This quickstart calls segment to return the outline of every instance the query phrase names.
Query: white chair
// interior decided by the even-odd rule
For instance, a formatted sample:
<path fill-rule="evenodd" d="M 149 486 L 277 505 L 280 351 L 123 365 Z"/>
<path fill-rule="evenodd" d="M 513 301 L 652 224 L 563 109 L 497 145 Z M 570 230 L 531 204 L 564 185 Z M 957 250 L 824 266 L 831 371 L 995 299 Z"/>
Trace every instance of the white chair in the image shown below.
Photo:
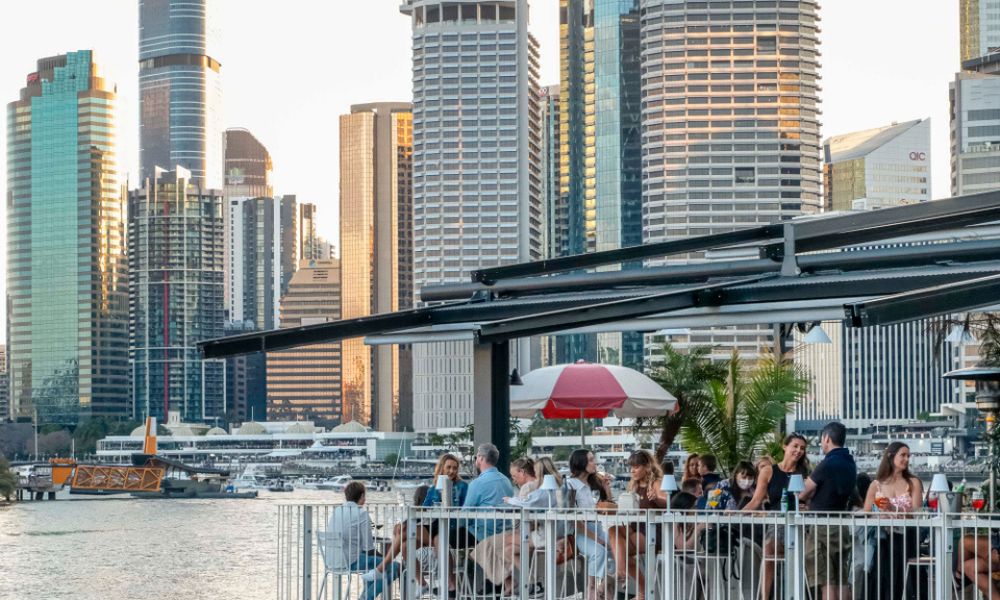
<path fill-rule="evenodd" d="M 347 577 L 348 591 L 350 588 L 352 575 L 360 575 L 363 571 L 351 569 L 352 558 L 357 556 L 357 551 L 352 555 L 342 533 L 334 531 L 317 531 L 316 536 L 319 549 L 324 565 L 324 571 L 320 588 L 317 597 L 323 599 L 328 574 L 336 583 L 333 589 L 333 600 L 340 600 L 343 590 L 343 578 Z"/>

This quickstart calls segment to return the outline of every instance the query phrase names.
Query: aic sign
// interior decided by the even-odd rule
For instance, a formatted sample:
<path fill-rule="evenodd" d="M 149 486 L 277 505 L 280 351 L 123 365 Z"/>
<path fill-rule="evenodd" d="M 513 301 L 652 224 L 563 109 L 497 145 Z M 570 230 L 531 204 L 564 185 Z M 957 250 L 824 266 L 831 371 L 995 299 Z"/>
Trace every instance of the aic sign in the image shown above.
<path fill-rule="evenodd" d="M 909 155 L 910 160 L 915 161 L 926 161 L 926 153 L 924 152 L 912 151 Z"/>

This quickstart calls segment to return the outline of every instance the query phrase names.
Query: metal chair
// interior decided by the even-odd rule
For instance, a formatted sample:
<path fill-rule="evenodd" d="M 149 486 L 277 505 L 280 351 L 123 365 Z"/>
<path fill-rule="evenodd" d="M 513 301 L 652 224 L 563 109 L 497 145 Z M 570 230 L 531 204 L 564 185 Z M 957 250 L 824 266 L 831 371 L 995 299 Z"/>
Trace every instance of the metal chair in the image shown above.
<path fill-rule="evenodd" d="M 353 559 L 343 535 L 339 532 L 331 531 L 317 531 L 316 534 L 320 555 L 323 561 L 324 571 L 317 597 L 323 599 L 328 574 L 336 583 L 333 594 L 334 600 L 340 600 L 343 590 L 343 578 L 347 576 L 348 589 L 350 589 L 352 575 L 360 575 L 363 571 L 352 568 Z M 355 558 L 358 553 L 354 553 Z"/>

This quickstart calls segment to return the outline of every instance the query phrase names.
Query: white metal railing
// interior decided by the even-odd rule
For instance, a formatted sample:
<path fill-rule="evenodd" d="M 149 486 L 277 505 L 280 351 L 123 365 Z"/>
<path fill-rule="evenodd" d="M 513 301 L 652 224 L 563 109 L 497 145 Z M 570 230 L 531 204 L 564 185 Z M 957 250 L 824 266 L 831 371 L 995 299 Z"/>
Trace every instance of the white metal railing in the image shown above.
<path fill-rule="evenodd" d="M 785 600 L 842 598 L 855 600 L 1000 599 L 1000 515 L 967 513 L 918 513 L 899 517 L 877 513 L 760 512 L 619 510 L 602 512 L 565 509 L 477 509 L 367 505 L 379 557 L 363 557 L 357 540 L 336 536 L 332 505 L 297 505 L 279 507 L 277 598 L 284 600 L 353 600 L 437 598 L 524 600 L 531 598 L 597 600 Z M 363 581 L 362 575 L 388 555 L 379 583 Z"/>

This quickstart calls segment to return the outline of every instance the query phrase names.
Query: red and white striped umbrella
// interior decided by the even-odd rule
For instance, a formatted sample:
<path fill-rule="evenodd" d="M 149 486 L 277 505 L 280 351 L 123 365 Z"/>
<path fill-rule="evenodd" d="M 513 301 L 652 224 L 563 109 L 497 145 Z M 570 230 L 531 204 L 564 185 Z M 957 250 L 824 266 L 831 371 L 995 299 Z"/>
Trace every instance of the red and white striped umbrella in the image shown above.
<path fill-rule="evenodd" d="M 661 416 L 674 410 L 676 406 L 676 398 L 647 376 L 630 368 L 613 365 L 580 362 L 573 364 L 564 364 L 533 370 L 522 377 L 523 385 L 511 387 L 511 416 L 530 418 L 539 412 L 547 419 L 575 418 L 604 418 L 613 414 L 620 418 Z"/>

